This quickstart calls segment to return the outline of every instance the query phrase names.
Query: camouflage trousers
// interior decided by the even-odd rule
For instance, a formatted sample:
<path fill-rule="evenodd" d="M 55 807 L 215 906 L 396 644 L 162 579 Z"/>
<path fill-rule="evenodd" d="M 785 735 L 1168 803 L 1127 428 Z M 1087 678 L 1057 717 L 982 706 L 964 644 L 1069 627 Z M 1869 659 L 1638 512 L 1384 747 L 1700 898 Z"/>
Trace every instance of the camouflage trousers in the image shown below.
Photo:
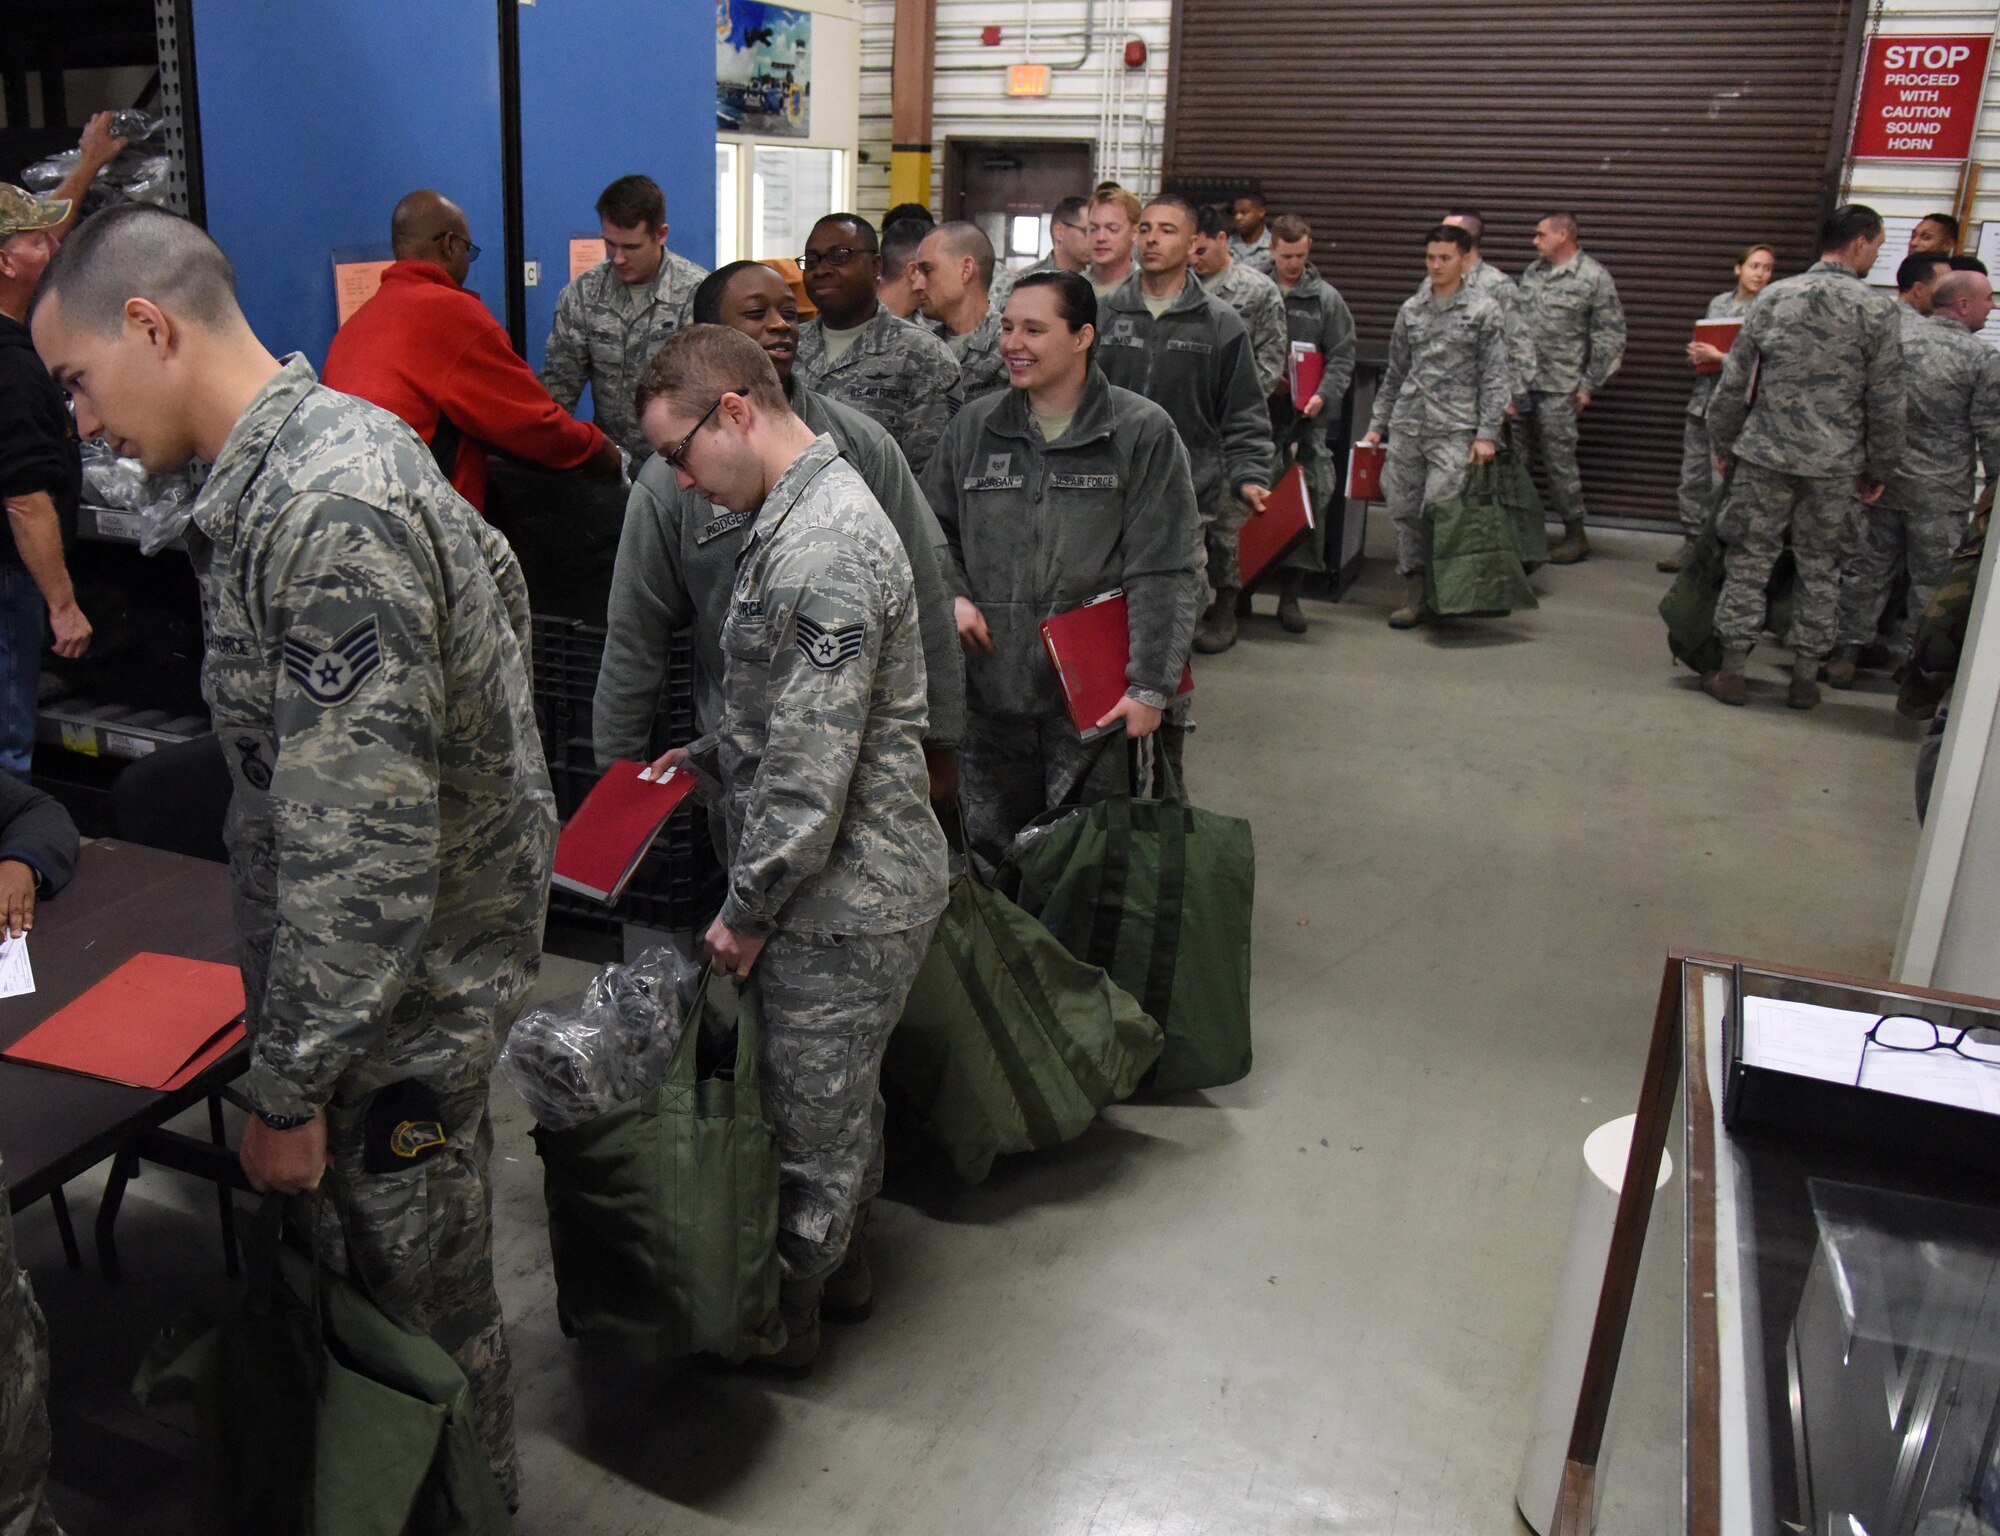
<path fill-rule="evenodd" d="M 410 1331 L 428 1335 L 451 1355 L 467 1377 L 478 1431 L 510 1506 L 519 1502 L 510 1360 L 494 1278 L 492 1202 L 489 1168 L 493 1139 L 485 1082 L 442 1096 L 442 1116 L 449 1138 L 443 1150 L 407 1169 L 371 1174 L 364 1165 L 363 1119 L 366 1103 L 331 1106 L 327 1114 L 331 1160 L 317 1248 L 329 1267 L 353 1279 L 388 1318 Z M 294 1203 L 295 1213 L 309 1218 L 311 1199 Z"/>
<path fill-rule="evenodd" d="M 1837 643 L 1861 647 L 1873 641 L 1899 569 L 1907 568 L 1910 585 L 1908 606 L 1887 642 L 1899 655 L 1910 652 L 1918 622 L 1950 567 L 1952 556 L 1968 525 L 1969 510 L 1891 504 L 1887 493 L 1875 506 L 1860 508 L 1853 549 L 1842 576 Z"/>
<path fill-rule="evenodd" d="M 17 1266 L 3 1170 L 0 1170 L 0 1536 L 62 1536 L 44 1500 L 44 1489 L 51 1450 L 46 1401 L 48 1367 L 46 1326 L 26 1274 Z"/>
<path fill-rule="evenodd" d="M 1273 483 L 1295 463 L 1302 466 L 1316 524 L 1303 541 L 1281 564 L 1286 570 L 1316 573 L 1326 571 L 1325 546 L 1329 527 L 1338 508 L 1335 462 L 1327 447 L 1327 416 L 1338 414 L 1339 402 L 1333 402 L 1316 418 L 1308 420 L 1291 411 L 1289 425 L 1275 432 L 1277 451 Z M 1274 429 L 1281 428 L 1274 411 Z"/>
<path fill-rule="evenodd" d="M 765 1106 L 774 1129 L 780 1160 L 778 1250 L 784 1279 L 792 1283 L 819 1281 L 836 1269 L 847 1251 L 858 1208 L 880 1190 L 883 1166 L 880 1070 L 889 1036 L 897 1024 L 935 928 L 935 921 L 888 935 L 813 936 L 774 932 L 752 971 L 763 1031 L 759 1044 Z"/>
<path fill-rule="evenodd" d="M 1123 738 L 1085 743 L 1061 713 L 1041 718 L 994 716 L 969 711 L 961 760 L 961 797 L 972 851 L 990 868 L 997 868 L 1016 834 L 1031 820 L 1068 799 L 1080 804 L 1094 803 L 1124 788 L 1126 755 Z"/>
<path fill-rule="evenodd" d="M 1689 538 L 1700 537 L 1715 488 L 1715 455 L 1704 415 L 1689 413 L 1685 417 L 1682 465 L 1678 493 L 1678 510 L 1684 533 Z"/>
<path fill-rule="evenodd" d="M 1852 476 L 1818 479 L 1798 477 L 1746 461 L 1735 464 L 1728 499 L 1717 526 L 1725 547 L 1725 579 L 1714 616 L 1718 635 L 1725 648 L 1749 651 L 1764 629 L 1767 582 L 1789 531 L 1797 571 L 1795 608 L 1790 643 L 1798 655 L 1824 658 L 1835 645 L 1840 593 L 1840 568 L 1858 499 Z"/>
<path fill-rule="evenodd" d="M 1458 495 L 1464 487 L 1473 435 L 1470 431 L 1430 435 L 1406 431 L 1390 435 L 1381 481 L 1382 498 L 1395 531 L 1397 573 L 1407 576 L 1422 572 L 1428 564 L 1428 541 L 1423 512 L 1430 503 Z"/>
<path fill-rule="evenodd" d="M 1536 392 L 1530 396 L 1530 406 L 1515 419 L 1525 422 L 1528 439 L 1545 475 L 1549 515 L 1567 528 L 1581 528 L 1586 518 L 1580 475 L 1577 463 L 1578 417 L 1572 395 Z"/>
<path fill-rule="evenodd" d="M 1234 489 L 1225 487 L 1203 511 L 1203 538 L 1208 581 L 1214 590 L 1237 590 L 1242 586 L 1239 553 L 1240 529 L 1250 514 L 1248 507 Z"/>

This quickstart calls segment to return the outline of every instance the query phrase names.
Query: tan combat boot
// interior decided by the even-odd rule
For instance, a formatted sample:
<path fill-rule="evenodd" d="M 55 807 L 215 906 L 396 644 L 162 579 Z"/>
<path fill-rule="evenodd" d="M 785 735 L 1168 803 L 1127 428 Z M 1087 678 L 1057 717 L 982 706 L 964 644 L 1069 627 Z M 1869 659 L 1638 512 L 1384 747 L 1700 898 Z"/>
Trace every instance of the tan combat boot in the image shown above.
<path fill-rule="evenodd" d="M 1837 648 L 1825 664 L 1825 679 L 1830 686 L 1844 690 L 1852 687 L 1856 678 L 1861 647 L 1853 645 L 1844 645 Z"/>
<path fill-rule="evenodd" d="M 1425 574 L 1421 571 L 1405 576 L 1405 592 L 1403 604 L 1391 613 L 1388 620 L 1390 627 L 1397 629 L 1408 629 L 1416 627 L 1431 617 L 1426 605 Z"/>
<path fill-rule="evenodd" d="M 1799 710 L 1811 710 L 1822 701 L 1817 677 L 1826 658 L 1799 654 L 1794 657 L 1793 672 L 1786 699 L 1788 707 Z"/>
<path fill-rule="evenodd" d="M 1656 570 L 1662 573 L 1676 574 L 1681 571 L 1692 556 L 1698 540 L 1692 536 L 1686 536 L 1676 550 L 1656 562 Z"/>
<path fill-rule="evenodd" d="M 1589 553 L 1589 545 L 1583 524 L 1566 525 L 1564 537 L 1547 551 L 1547 562 L 1556 565 L 1567 565 L 1581 562 Z"/>
<path fill-rule="evenodd" d="M 1710 696 L 1727 705 L 1742 706 L 1747 703 L 1747 682 L 1744 671 L 1749 654 L 1748 649 L 1733 648 L 1725 650 L 1721 667 L 1716 671 L 1706 674 L 1702 681 L 1702 687 Z"/>
<path fill-rule="evenodd" d="M 1213 603 L 1198 625 L 1193 642 L 1193 649 L 1200 654 L 1220 654 L 1236 644 L 1238 624 L 1236 604 L 1240 592 L 1234 588 L 1220 588 Z"/>

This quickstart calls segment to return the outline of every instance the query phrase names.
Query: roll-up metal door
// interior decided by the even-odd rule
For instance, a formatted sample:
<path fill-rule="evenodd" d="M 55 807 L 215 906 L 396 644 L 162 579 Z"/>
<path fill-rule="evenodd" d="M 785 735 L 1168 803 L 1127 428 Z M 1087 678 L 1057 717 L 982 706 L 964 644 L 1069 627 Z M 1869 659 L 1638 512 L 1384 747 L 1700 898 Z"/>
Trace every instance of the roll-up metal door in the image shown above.
<path fill-rule="evenodd" d="M 1731 286 L 1734 253 L 1753 241 L 1776 245 L 1781 276 L 1812 262 L 1815 228 L 1837 186 L 1865 7 L 1850 0 L 1548 0 L 1484 3 L 1450 0 L 1176 0 L 1164 176 L 1260 182 L 1272 212 L 1302 212 L 1315 227 L 1315 260 L 1354 308 L 1363 356 L 1383 356 L 1396 309 L 1422 278 L 1421 237 L 1449 205 L 1474 205 L 1486 216 L 1485 255 L 1513 276 L 1534 256 L 1530 238 L 1538 217 L 1561 208 L 1578 215 L 1585 248 L 1612 271 L 1628 314 L 1629 342 L 1622 370 L 1584 418 L 1580 462 L 1592 517 L 1673 519 L 1689 371 L 1683 347 L 1711 296 Z"/>

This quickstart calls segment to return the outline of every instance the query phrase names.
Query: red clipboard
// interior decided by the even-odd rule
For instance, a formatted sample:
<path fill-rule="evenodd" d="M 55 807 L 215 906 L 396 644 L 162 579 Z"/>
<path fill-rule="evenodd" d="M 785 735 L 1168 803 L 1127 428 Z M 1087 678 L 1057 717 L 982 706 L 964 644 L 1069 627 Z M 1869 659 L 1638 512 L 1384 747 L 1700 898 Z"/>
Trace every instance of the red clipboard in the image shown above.
<path fill-rule="evenodd" d="M 1269 493 L 1262 511 L 1253 514 L 1243 523 L 1239 535 L 1239 563 L 1243 585 L 1246 590 L 1305 538 L 1315 524 L 1302 466 L 1296 464 L 1283 475 Z"/>
<path fill-rule="evenodd" d="M 1357 441 L 1350 450 L 1348 483 L 1346 494 L 1349 499 L 1365 501 L 1379 500 L 1381 496 L 1381 478 L 1386 462 L 1387 445 Z"/>
<path fill-rule="evenodd" d="M 1319 389 L 1325 375 L 1326 361 L 1324 356 L 1313 343 L 1294 342 L 1291 346 L 1289 357 L 1289 380 L 1292 405 L 1301 412 Z"/>
<path fill-rule="evenodd" d="M 1693 340 L 1716 348 L 1726 356 L 1740 333 L 1743 322 L 1742 316 L 1716 319 L 1705 319 L 1696 323 L 1693 333 Z M 1695 364 L 1697 374 L 1718 374 L 1723 364 Z"/>
<path fill-rule="evenodd" d="M 607 904 L 615 904 L 670 817 L 696 787 L 696 774 L 682 767 L 671 768 L 658 779 L 642 778 L 642 764 L 619 760 L 603 776 L 560 832 L 555 854 L 553 878 L 555 885 Z"/>
<path fill-rule="evenodd" d="M 1126 695 L 1130 655 L 1129 610 L 1123 589 L 1114 589 L 1042 622 L 1039 629 L 1073 724 L 1086 742 L 1108 735 L 1111 729 L 1096 724 Z M 1184 668 L 1175 696 L 1190 694 L 1195 684 L 1190 668 Z"/>

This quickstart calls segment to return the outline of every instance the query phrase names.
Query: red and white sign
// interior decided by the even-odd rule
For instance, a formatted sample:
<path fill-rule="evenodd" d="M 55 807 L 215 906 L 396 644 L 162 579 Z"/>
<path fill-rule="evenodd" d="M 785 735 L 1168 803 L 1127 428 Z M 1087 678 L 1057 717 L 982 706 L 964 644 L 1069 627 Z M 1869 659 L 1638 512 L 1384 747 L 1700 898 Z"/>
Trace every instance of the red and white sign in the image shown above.
<path fill-rule="evenodd" d="M 1986 78 L 1991 37 L 1984 35 L 1942 36 L 1879 35 L 1869 40 L 1850 152 L 1855 158 L 1961 161 L 1969 156 Z"/>

